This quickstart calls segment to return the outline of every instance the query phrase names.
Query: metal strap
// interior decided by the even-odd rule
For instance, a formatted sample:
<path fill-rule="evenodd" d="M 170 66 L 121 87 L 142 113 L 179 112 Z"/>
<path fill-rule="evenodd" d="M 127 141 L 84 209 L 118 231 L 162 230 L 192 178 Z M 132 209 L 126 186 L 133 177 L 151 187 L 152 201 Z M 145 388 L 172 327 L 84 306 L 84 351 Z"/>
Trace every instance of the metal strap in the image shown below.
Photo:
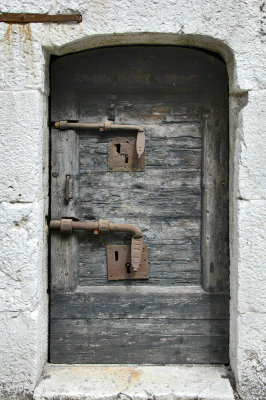
<path fill-rule="evenodd" d="M 99 219 L 98 223 L 99 229 L 98 227 L 100 233 L 105 232 L 109 232 L 110 228 L 110 224 L 109 220 L 105 220 Z"/>
<path fill-rule="evenodd" d="M 62 233 L 72 233 L 72 221 L 74 220 L 70 219 L 63 219 L 61 220 L 60 231 Z"/>

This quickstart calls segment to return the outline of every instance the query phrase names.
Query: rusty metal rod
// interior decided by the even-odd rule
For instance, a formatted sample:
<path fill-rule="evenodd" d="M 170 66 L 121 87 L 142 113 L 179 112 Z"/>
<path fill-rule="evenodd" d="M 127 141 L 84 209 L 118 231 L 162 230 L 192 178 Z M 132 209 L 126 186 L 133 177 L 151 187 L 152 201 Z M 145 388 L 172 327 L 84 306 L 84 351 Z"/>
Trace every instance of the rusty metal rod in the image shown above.
<path fill-rule="evenodd" d="M 143 237 L 143 233 L 136 225 L 130 224 L 118 224 L 110 222 L 107 220 L 100 220 L 96 222 L 92 221 L 74 221 L 71 219 L 67 220 L 71 225 L 72 230 L 84 230 L 93 231 L 97 230 L 100 232 L 128 232 L 132 234 L 134 238 L 139 238 Z M 61 229 L 63 220 L 51 220 L 49 225 L 50 229 Z"/>
<path fill-rule="evenodd" d="M 72 122 L 62 121 L 58 121 L 54 123 L 54 127 L 57 129 L 63 130 L 72 129 L 97 129 L 101 131 L 108 131 L 117 130 L 126 131 L 130 130 L 137 131 L 144 131 L 143 127 L 135 125 L 131 125 L 115 124 L 110 121 L 103 123 L 90 123 Z"/>
<path fill-rule="evenodd" d="M 69 229 L 61 229 L 64 221 L 68 222 L 67 221 L 63 219 L 61 220 L 51 220 L 49 225 L 50 229 L 59 229 L 64 232 L 67 233 L 71 233 L 73 229 L 74 230 L 93 230 L 98 229 L 98 222 L 86 221 L 74 221 L 71 219 L 67 220 L 69 221 Z"/>
<path fill-rule="evenodd" d="M 124 232 L 128 232 L 132 233 L 133 237 L 136 238 L 141 238 L 143 237 L 143 233 L 142 232 L 136 225 L 130 224 L 120 224 L 110 223 L 110 231 Z"/>
<path fill-rule="evenodd" d="M 40 14 L 32 13 L 28 14 L 22 13 L 2 13 L 4 14 L 0 14 L 0 22 L 13 23 L 53 23 L 74 22 L 78 22 L 78 23 L 82 22 L 82 16 L 79 14 L 57 14 L 53 15 L 45 14 Z"/>

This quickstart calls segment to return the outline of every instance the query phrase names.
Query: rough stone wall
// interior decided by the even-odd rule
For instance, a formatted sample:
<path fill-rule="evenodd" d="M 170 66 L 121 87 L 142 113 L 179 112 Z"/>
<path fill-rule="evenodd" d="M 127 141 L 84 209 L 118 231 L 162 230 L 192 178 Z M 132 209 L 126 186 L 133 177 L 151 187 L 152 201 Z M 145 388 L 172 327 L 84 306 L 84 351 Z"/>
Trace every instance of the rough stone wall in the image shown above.
<path fill-rule="evenodd" d="M 48 209 L 48 120 L 49 54 L 62 54 L 99 46 L 136 43 L 151 44 L 171 44 L 197 46 L 217 52 L 222 55 L 227 63 L 230 82 L 230 194 L 231 288 L 231 331 L 230 335 L 231 363 L 241 397 L 248 400 L 265 398 L 263 375 L 265 368 L 265 348 L 263 344 L 263 328 L 266 324 L 265 317 L 265 238 L 266 190 L 265 167 L 265 50 L 265 3 L 261 0 L 225 1 L 211 0 L 134 0 L 1 0 L 0 12 L 80 13 L 84 16 L 82 24 L 34 24 L 28 25 L 0 24 L 0 155 L 0 327 L 1 331 L 0 352 L 0 369 L 2 396 L 21 396 L 32 393 L 47 358 L 47 230 L 45 217 Z"/>

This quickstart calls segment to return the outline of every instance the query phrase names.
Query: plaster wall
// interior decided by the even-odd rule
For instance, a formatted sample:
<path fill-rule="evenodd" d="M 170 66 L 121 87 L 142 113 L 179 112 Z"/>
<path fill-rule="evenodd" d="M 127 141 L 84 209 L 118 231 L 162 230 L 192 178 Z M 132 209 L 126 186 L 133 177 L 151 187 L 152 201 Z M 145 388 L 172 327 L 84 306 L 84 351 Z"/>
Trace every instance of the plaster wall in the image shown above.
<path fill-rule="evenodd" d="M 46 217 L 48 210 L 48 132 L 49 60 L 50 53 L 58 55 L 100 46 L 126 44 L 170 44 L 196 46 L 214 51 L 222 55 L 227 64 L 230 83 L 230 195 L 231 309 L 230 356 L 238 390 L 243 399 L 265 399 L 265 346 L 264 341 L 266 293 L 264 287 L 266 275 L 265 269 L 266 203 L 265 152 L 266 139 L 265 130 L 265 107 L 266 77 L 264 72 L 265 58 L 265 3 L 261 0 L 223 0 L 195 0 L 188 2 L 184 0 L 94 0 L 1 0 L 0 12 L 82 13 L 83 23 L 47 24 L 0 24 L 0 153 L 0 328 L 1 332 L 0 355 L 1 397 L 17 398 L 31 395 L 47 360 L 47 232 Z"/>

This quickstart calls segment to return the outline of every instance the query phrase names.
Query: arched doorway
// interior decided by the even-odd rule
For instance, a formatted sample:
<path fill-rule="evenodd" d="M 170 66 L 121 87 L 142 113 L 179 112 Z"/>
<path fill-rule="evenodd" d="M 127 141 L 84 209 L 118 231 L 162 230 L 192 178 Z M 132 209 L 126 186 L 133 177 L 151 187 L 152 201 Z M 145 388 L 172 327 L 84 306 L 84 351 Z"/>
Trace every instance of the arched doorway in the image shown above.
<path fill-rule="evenodd" d="M 51 233 L 51 258 L 50 361 L 57 363 L 228 363 L 228 273 L 229 267 L 228 244 L 228 81 L 225 63 L 218 56 L 191 48 L 168 46 L 124 46 L 91 50 L 56 58 L 51 65 L 51 120 L 53 128 L 51 134 L 51 219 L 57 221 L 61 232 L 56 230 Z M 130 264 L 132 260 L 131 233 L 109 232 L 106 220 L 119 224 L 132 224 L 141 230 L 145 240 L 137 275 Z M 77 229 L 76 220 L 96 223 L 99 219 L 104 220 L 92 233 Z M 142 154 L 138 153 L 136 145 L 139 129 L 131 130 L 132 126 L 143 128 L 146 139 Z M 115 281 L 110 271 L 117 273 Z M 82 127 L 76 123 L 92 124 Z M 127 129 L 121 130 L 121 125 L 127 125 Z"/>

